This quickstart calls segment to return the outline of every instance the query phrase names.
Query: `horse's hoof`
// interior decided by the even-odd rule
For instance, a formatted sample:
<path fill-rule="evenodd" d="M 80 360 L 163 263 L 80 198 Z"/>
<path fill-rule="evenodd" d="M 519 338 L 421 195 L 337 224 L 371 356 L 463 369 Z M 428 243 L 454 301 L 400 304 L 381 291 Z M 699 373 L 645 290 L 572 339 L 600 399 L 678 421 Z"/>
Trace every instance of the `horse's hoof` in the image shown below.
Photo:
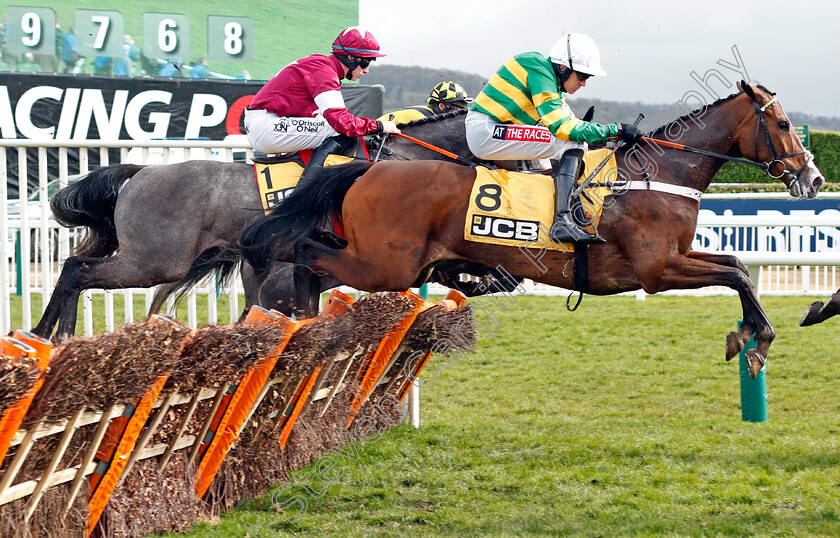
<path fill-rule="evenodd" d="M 744 344 L 741 340 L 739 333 L 735 332 L 731 332 L 726 339 L 726 360 L 729 361 L 735 356 L 739 354 L 743 348 Z"/>
<path fill-rule="evenodd" d="M 761 356 L 755 349 L 753 349 L 747 352 L 746 357 L 748 372 L 751 378 L 755 379 L 758 374 L 764 366 L 766 362 L 766 358 Z"/>
<path fill-rule="evenodd" d="M 824 316 L 820 315 L 820 311 L 824 306 L 822 301 L 816 301 L 809 306 L 798 324 L 804 327 L 813 325 L 821 322 L 825 320 Z"/>

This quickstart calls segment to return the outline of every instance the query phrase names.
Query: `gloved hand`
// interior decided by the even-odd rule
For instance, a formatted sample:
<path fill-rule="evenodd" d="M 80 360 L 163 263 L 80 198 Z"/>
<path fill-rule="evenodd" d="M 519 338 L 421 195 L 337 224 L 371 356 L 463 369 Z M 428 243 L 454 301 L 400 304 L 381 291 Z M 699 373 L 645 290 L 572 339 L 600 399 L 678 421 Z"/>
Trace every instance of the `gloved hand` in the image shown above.
<path fill-rule="evenodd" d="M 636 143 L 643 135 L 639 128 L 636 125 L 624 123 L 620 123 L 620 129 L 619 136 L 623 141 L 629 145 Z"/>
<path fill-rule="evenodd" d="M 381 134 L 398 134 L 401 132 L 394 121 L 382 121 L 382 127 Z"/>

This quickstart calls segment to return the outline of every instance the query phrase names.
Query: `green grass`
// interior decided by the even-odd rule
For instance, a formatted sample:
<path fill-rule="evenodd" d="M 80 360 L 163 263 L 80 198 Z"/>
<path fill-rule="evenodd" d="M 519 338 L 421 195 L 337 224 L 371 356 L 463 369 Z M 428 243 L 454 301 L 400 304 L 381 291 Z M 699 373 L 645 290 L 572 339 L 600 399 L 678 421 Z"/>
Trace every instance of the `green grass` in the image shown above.
<path fill-rule="evenodd" d="M 515 306 L 498 315 L 498 335 L 480 337 L 478 348 L 441 371 L 439 381 L 422 391 L 421 429 L 399 426 L 365 447 L 359 462 L 340 459 L 341 478 L 318 499 L 296 486 L 276 496 L 280 502 L 298 494 L 308 499 L 307 514 L 292 524 L 272 507 L 271 492 L 223 515 L 217 525 L 199 524 L 187 536 L 245 536 L 248 526 L 261 525 L 259 535 L 404 536 L 532 536 L 555 535 L 618 536 L 840 536 L 840 428 L 838 424 L 840 368 L 833 363 L 840 342 L 835 319 L 807 329 L 796 324 L 809 298 L 764 298 L 764 304 L 778 332 L 768 363 L 769 421 L 761 424 L 741 422 L 737 361 L 724 362 L 724 339 L 741 315 L 737 298 L 650 297 L 644 303 L 628 297 L 586 298 L 577 313 L 566 313 L 562 299 L 518 297 Z M 426 371 L 428 380 L 440 363 L 432 362 Z M 312 465 L 302 472 L 316 473 Z"/>

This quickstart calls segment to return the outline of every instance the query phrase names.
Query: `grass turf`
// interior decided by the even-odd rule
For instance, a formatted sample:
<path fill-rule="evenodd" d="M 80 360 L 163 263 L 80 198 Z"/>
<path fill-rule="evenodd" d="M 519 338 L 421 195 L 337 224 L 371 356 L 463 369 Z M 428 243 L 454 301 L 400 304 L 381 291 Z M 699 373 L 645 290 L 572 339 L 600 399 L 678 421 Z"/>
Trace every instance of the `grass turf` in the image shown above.
<path fill-rule="evenodd" d="M 831 362 L 840 343 L 835 319 L 811 328 L 798 328 L 798 319 L 811 298 L 766 298 L 762 300 L 778 333 L 768 361 L 769 422 L 741 422 L 737 361 L 724 362 L 724 337 L 735 325 L 741 311 L 736 298 L 649 297 L 644 303 L 628 297 L 587 298 L 577 313 L 568 313 L 558 298 L 519 297 L 504 313 L 488 299 L 477 299 L 497 320 L 482 319 L 478 350 L 443 365 L 440 359 L 426 367 L 426 380 L 439 379 L 422 390 L 421 429 L 400 426 L 361 448 L 359 457 L 335 455 L 338 465 L 319 481 L 315 464 L 298 472 L 293 486 L 245 502 L 214 524 L 199 523 L 188 536 L 269 536 L 296 534 L 350 536 L 387 535 L 464 535 L 523 536 L 556 535 L 621 536 L 840 535 L 840 427 L 837 422 L 839 368 Z M 297 512 L 292 499 L 306 499 L 306 513 L 292 523 L 286 520 Z"/>

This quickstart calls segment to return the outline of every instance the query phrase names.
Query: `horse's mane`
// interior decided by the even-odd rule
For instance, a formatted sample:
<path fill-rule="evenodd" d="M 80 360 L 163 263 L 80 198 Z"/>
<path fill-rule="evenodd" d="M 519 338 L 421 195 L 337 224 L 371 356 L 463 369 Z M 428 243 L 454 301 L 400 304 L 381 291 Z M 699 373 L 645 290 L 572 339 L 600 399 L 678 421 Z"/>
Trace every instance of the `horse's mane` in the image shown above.
<path fill-rule="evenodd" d="M 648 136 L 653 137 L 666 131 L 671 126 L 677 123 L 686 124 L 694 117 L 696 117 L 701 111 L 705 111 L 730 101 L 745 92 L 739 91 L 726 97 L 720 98 L 713 103 L 697 109 L 661 126 L 651 132 Z M 757 87 L 771 95 L 775 95 L 776 94 L 762 85 L 758 84 Z"/>
<path fill-rule="evenodd" d="M 410 121 L 406 123 L 398 124 L 399 128 L 408 127 L 412 127 L 445 120 L 457 116 L 467 114 L 467 109 L 458 109 L 458 110 Z"/>

